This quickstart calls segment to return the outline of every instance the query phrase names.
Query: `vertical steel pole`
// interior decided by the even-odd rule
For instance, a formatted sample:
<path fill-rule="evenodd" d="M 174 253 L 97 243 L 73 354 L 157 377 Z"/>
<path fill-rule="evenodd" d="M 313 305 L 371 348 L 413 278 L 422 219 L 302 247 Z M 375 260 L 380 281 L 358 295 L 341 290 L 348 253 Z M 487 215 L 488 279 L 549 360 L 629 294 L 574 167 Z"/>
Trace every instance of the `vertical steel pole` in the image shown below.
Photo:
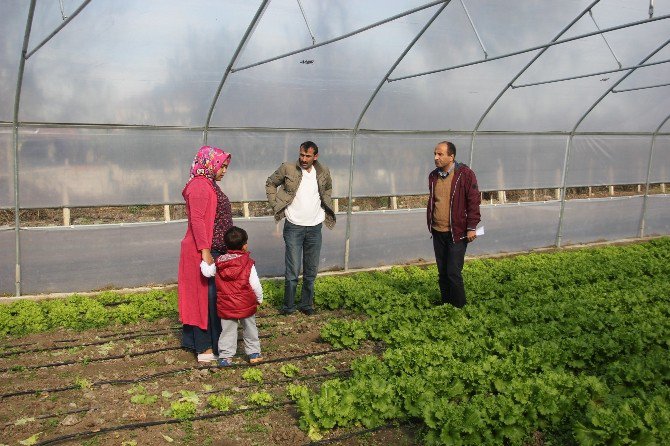
<path fill-rule="evenodd" d="M 19 125 L 19 109 L 22 83 L 25 67 L 27 50 L 31 31 L 35 8 L 36 4 L 36 0 L 32 0 L 30 6 L 24 35 L 24 39 L 20 57 L 19 68 L 15 93 L 15 98 L 13 116 L 13 138 L 14 160 L 14 176 L 13 180 L 14 186 L 15 241 L 15 257 L 16 261 L 15 270 L 15 285 L 17 297 L 21 295 L 21 268 L 20 245 L 20 218 L 19 213 L 20 209 L 19 190 L 19 137 L 18 133 Z"/>
<path fill-rule="evenodd" d="M 648 198 L 649 187 L 652 163 L 653 156 L 656 138 L 661 129 L 670 118 L 670 115 L 665 118 L 657 128 L 653 134 L 650 149 L 648 161 L 648 165 L 645 186 L 645 190 L 642 209 L 640 224 L 639 229 L 639 237 L 642 238 L 645 234 L 646 214 Z"/>
<path fill-rule="evenodd" d="M 345 239 L 344 270 L 348 270 L 349 266 L 350 241 L 351 227 L 351 221 L 353 194 L 353 186 L 356 146 L 356 139 L 362 119 L 376 96 L 393 71 L 434 21 L 452 0 L 446 0 L 428 21 L 396 60 L 384 77 L 379 83 L 364 107 L 359 116 L 352 132 L 349 180 L 348 195 L 348 204 L 346 224 Z"/>

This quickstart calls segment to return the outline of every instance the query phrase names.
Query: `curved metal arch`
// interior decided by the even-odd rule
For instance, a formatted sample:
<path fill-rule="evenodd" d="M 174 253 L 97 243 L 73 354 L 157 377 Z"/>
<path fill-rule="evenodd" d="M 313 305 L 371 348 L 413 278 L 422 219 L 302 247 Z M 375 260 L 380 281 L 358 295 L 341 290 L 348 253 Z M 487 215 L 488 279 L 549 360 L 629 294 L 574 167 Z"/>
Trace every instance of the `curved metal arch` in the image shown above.
<path fill-rule="evenodd" d="M 355 151 L 355 141 L 363 118 L 375 98 L 388 78 L 402 60 L 430 26 L 437 18 L 452 0 L 445 0 L 442 5 L 426 23 L 396 60 L 379 83 L 363 108 L 356 122 L 352 131 L 351 147 L 350 168 L 348 195 L 348 204 L 345 237 L 344 269 L 348 271 L 350 241 L 350 234 L 352 207 L 351 205 L 353 196 L 353 178 Z"/>
<path fill-rule="evenodd" d="M 36 4 L 36 0 L 31 0 L 27 19 L 19 65 L 15 95 L 13 115 L 13 138 L 14 160 L 14 177 L 13 181 L 14 187 L 14 198 L 15 202 L 14 211 L 15 233 L 15 288 L 17 297 L 21 295 L 21 277 L 20 234 L 20 218 L 19 213 L 20 209 L 19 192 L 19 155 L 18 132 L 19 125 L 18 121 L 20 106 L 20 101 L 23 77 L 25 68 L 27 49 L 31 31 Z"/>
<path fill-rule="evenodd" d="M 483 63 L 486 63 L 526 53 L 538 50 L 546 47 L 558 45 L 589 37 L 627 28 L 670 18 L 670 14 L 659 16 L 654 18 L 641 20 L 620 25 L 563 39 L 547 44 L 535 46 L 520 50 L 485 59 L 478 60 L 434 70 L 389 79 L 388 82 L 394 82 L 422 76 L 458 69 Z"/>
<path fill-rule="evenodd" d="M 643 200 L 643 204 L 641 217 L 639 231 L 639 238 L 644 237 L 645 226 L 646 222 L 646 213 L 647 207 L 650 178 L 651 172 L 652 160 L 654 152 L 655 142 L 657 136 L 661 129 L 670 119 L 670 115 L 668 115 L 658 126 L 653 134 L 650 149 L 648 161 L 648 165 L 645 186 L 645 192 Z"/>
<path fill-rule="evenodd" d="M 547 46 L 539 51 L 510 81 L 495 98 L 484 112 L 479 119 L 472 133 L 470 156 L 469 164 L 470 164 L 471 169 L 473 164 L 474 146 L 475 139 L 479 128 L 488 114 L 506 92 L 511 88 L 513 84 L 523 73 L 547 51 L 551 47 Z M 555 42 L 573 26 L 578 21 L 592 9 L 597 4 L 602 0 L 595 0 L 589 5 L 556 35 L 550 42 L 551 43 Z"/>
<path fill-rule="evenodd" d="M 206 118 L 203 133 L 203 144 L 207 145 L 207 138 L 213 112 L 221 93 L 224 84 L 232 70 L 233 66 L 236 61 L 261 18 L 266 9 L 269 4 L 270 0 L 263 0 L 247 28 L 231 59 L 229 64 L 225 71 L 221 81 L 214 96 Z"/>
<path fill-rule="evenodd" d="M 398 19 L 415 13 L 446 1 L 448 0 L 437 0 L 403 12 L 363 27 L 350 32 L 328 40 L 292 51 L 244 66 L 232 69 L 233 73 L 262 65 L 271 62 L 275 61 L 316 48 L 340 41 Z"/>
<path fill-rule="evenodd" d="M 622 82 L 638 68 L 633 68 L 626 73 L 601 95 L 577 121 L 570 134 L 567 142 L 562 174 L 561 199 L 559 218 L 556 240 L 556 246 L 560 247 L 561 245 L 563 220 L 565 204 L 566 186 L 567 172 L 571 153 L 572 143 L 576 130 L 583 121 L 598 104 Z M 643 64 L 664 48 L 670 43 L 670 38 L 640 61 L 639 65 Z"/>

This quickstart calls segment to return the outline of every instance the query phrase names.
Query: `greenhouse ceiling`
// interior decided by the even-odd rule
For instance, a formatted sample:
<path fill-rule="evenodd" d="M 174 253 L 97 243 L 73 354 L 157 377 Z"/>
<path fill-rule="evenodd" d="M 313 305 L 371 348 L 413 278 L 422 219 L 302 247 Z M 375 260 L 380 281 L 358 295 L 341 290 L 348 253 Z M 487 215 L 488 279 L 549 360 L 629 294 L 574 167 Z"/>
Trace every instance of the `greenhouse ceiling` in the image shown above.
<path fill-rule="evenodd" d="M 0 124 L 7 126 L 70 125 L 161 127 L 199 129 L 339 129 L 360 131 L 545 132 L 654 132 L 667 130 L 670 111 L 670 0 L 521 0 L 513 2 L 489 0 L 422 1 L 418 0 L 212 0 L 208 1 L 64 0 L 3 0 L 0 21 L 4 40 L 0 52 Z"/>

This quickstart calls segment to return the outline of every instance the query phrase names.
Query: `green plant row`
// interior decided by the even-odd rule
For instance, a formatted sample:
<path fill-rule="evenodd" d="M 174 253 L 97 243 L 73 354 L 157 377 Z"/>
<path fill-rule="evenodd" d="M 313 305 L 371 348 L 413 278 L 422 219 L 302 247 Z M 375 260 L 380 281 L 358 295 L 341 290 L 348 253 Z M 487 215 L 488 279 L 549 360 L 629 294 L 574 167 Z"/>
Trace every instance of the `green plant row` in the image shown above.
<path fill-rule="evenodd" d="M 544 433 L 544 444 L 668 444 L 670 440 L 670 409 L 668 405 L 670 374 L 670 239 L 663 239 L 644 244 L 469 262 L 469 302 L 463 310 L 431 304 L 436 298 L 436 274 L 433 270 L 403 269 L 373 281 L 374 274 L 350 277 L 346 286 L 322 283 L 324 294 L 333 293 L 332 308 L 346 307 L 367 314 L 367 320 L 336 320 L 324 328 L 321 335 L 335 345 L 354 347 L 367 338 L 383 342 L 389 347 L 382 358 L 364 358 L 354 364 L 352 379 L 328 381 L 318 392 L 298 396 L 302 427 L 309 432 L 349 425 L 377 426 L 394 419 L 420 419 L 425 423 L 427 444 L 522 444 L 530 442 L 530 435 L 538 431 Z"/>
<path fill-rule="evenodd" d="M 88 296 L 74 295 L 66 298 L 40 301 L 20 301 L 9 304 L 0 305 L 0 336 L 13 335 L 18 336 L 61 328 L 66 328 L 78 330 L 101 327 L 113 324 L 127 324 L 145 320 L 152 320 L 168 317 L 175 317 L 177 313 L 176 292 L 172 291 L 153 291 L 145 293 L 116 295 L 125 302 L 115 306 L 106 306 L 114 297 L 113 293 L 105 292 L 103 300 Z"/>

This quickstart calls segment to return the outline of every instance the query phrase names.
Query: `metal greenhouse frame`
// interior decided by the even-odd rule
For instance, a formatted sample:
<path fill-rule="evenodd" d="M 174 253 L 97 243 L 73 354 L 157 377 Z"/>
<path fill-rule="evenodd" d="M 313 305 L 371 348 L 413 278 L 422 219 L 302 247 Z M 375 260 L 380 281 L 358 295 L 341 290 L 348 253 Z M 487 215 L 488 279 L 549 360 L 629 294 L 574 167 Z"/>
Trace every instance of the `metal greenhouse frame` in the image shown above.
<path fill-rule="evenodd" d="M 122 5 L 109 0 L 70 1 L 59 10 L 49 2 L 9 0 L 0 19 L 9 37 L 6 51 L 0 53 L 0 92 L 13 99 L 0 107 L 0 157 L 9 168 L 0 173 L 0 208 L 13 212 L 14 226 L 0 227 L 0 293 L 15 294 L 73 291 L 174 282 L 183 220 L 152 223 L 27 228 L 19 215 L 23 209 L 180 204 L 187 165 L 197 144 L 233 146 L 233 169 L 222 185 L 233 202 L 264 201 L 263 180 L 277 163 L 293 158 L 301 140 L 317 139 L 336 181 L 334 197 L 348 200 L 335 231 L 325 235 L 321 270 L 369 267 L 433 258 L 422 209 L 357 211 L 352 204 L 361 197 L 425 195 L 432 150 L 438 140 L 453 139 L 459 147 L 458 156 L 476 171 L 482 192 L 549 189 L 556 197 L 529 203 L 501 203 L 482 206 L 487 235 L 470 248 L 469 254 L 510 252 L 594 241 L 670 234 L 670 198 L 664 188 L 670 180 L 670 67 L 670 4 L 643 0 L 583 0 L 523 2 L 504 8 L 479 0 L 406 0 L 358 2 L 306 0 L 198 1 L 188 7 L 175 0 L 152 6 L 130 0 Z M 278 227 L 270 217 L 245 217 L 241 223 L 248 228 L 263 276 L 280 275 L 283 259 Z M 634 196 L 568 199 L 570 187 L 641 185 Z M 649 194 L 653 185 L 660 185 L 660 193 Z"/>

